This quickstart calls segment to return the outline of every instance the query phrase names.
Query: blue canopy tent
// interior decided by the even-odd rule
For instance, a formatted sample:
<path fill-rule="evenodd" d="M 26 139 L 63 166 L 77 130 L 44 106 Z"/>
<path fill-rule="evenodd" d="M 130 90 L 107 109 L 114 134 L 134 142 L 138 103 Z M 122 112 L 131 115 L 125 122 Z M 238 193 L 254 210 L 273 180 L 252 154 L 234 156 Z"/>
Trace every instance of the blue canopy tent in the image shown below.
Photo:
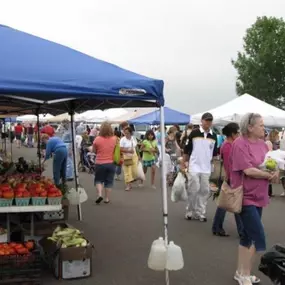
<path fill-rule="evenodd" d="M 57 114 L 71 110 L 78 112 L 98 108 L 102 109 L 118 107 L 137 107 L 164 106 L 163 89 L 163 81 L 153 79 L 128 71 L 117 66 L 94 58 L 82 53 L 61 45 L 11 28 L 0 24 L 0 37 L 1 41 L 0 50 L 0 98 L 7 99 L 7 95 L 14 95 L 15 97 L 8 96 L 11 102 L 4 102 L 11 107 L 18 106 L 16 100 L 25 98 L 36 99 L 43 102 L 37 102 L 50 113 Z M 28 109 L 36 102 L 29 101 L 24 102 L 27 113 L 34 113 Z M 66 104 L 67 100 L 74 104 Z M 19 107 L 24 107 L 22 102 Z"/>
<path fill-rule="evenodd" d="M 11 117 L 9 118 L 5 118 L 5 122 L 15 123 L 18 122 L 17 119 L 17 117 Z"/>
<path fill-rule="evenodd" d="M 14 29 L 6 26 L 0 25 L 0 115 L 4 114 L 8 116 L 14 114 L 29 114 L 50 113 L 54 115 L 66 112 L 71 113 L 71 124 L 75 112 L 81 112 L 92 109 L 104 109 L 118 107 L 161 107 L 161 121 L 164 122 L 164 112 L 163 81 L 150 78 L 128 71 L 117 66 L 94 58 L 64 46 Z M 165 238 L 166 244 L 168 240 L 167 229 L 167 198 L 166 179 L 163 179 L 163 214 Z M 77 190 L 79 184 L 77 171 L 75 166 L 75 179 Z M 73 128 L 73 150 L 75 153 L 75 132 Z M 162 168 L 162 176 L 166 177 L 164 162 Z M 79 220 L 81 218 L 81 209 L 79 204 L 78 209 Z M 164 139 L 164 127 L 162 122 L 162 139 Z M 77 165 L 75 155 L 73 164 Z M 168 274 L 166 270 L 166 280 L 168 280 Z"/>
<path fill-rule="evenodd" d="M 167 107 L 164 107 L 164 123 L 167 125 L 176 124 L 180 125 L 187 124 L 190 122 L 190 115 L 183 113 Z M 158 110 L 153 111 L 153 112 L 140 116 L 129 121 L 129 123 L 131 123 L 135 125 L 145 124 L 150 125 L 160 125 L 161 120 L 160 119 L 160 111 Z"/>

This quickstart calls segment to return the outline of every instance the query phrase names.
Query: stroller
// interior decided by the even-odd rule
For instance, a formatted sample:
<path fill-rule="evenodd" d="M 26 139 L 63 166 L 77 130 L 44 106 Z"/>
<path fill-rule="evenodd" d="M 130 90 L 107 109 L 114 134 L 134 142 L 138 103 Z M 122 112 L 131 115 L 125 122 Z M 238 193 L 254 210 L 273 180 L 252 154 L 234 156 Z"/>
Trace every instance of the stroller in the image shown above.
<path fill-rule="evenodd" d="M 167 185 L 170 187 L 172 187 L 177 176 L 179 171 L 178 162 L 178 156 L 175 154 L 170 154 L 172 155 L 167 154 L 165 155 L 167 167 L 167 178 L 166 176 L 167 181 Z"/>
<path fill-rule="evenodd" d="M 81 149 L 80 150 L 80 161 L 78 165 L 78 169 L 83 172 L 86 172 L 87 168 L 90 174 L 94 174 L 95 172 L 95 160 L 96 156 L 94 153 L 90 152 L 90 145 L 82 145 Z"/>
<path fill-rule="evenodd" d="M 285 285 L 285 247 L 280 245 L 276 245 L 267 252 L 261 257 L 261 261 L 259 266 L 259 270 L 271 279 L 272 283 L 278 285 Z"/>

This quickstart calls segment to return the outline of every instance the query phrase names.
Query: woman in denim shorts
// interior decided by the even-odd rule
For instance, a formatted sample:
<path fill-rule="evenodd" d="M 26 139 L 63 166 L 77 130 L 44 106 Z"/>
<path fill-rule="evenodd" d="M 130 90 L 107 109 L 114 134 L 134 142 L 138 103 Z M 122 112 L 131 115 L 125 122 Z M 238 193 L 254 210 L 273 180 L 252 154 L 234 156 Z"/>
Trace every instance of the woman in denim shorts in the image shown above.
<path fill-rule="evenodd" d="M 233 278 L 241 285 L 249 285 L 259 283 L 260 279 L 255 276 L 251 275 L 253 258 L 256 252 L 265 251 L 266 247 L 264 228 L 261 220 L 263 208 L 268 205 L 269 201 L 268 192 L 268 187 L 270 180 L 275 179 L 278 174 L 260 170 L 259 167 L 264 161 L 268 148 L 264 141 L 264 125 L 262 117 L 258 114 L 252 113 L 248 113 L 241 119 L 240 128 L 241 136 L 235 140 L 233 144 L 231 157 L 232 161 L 231 186 L 234 189 L 243 184 L 243 201 L 242 210 L 240 214 L 244 229 L 240 239 L 238 258 L 238 267 Z"/>
<path fill-rule="evenodd" d="M 98 196 L 96 200 L 96 204 L 100 204 L 104 200 L 103 195 L 103 187 L 105 190 L 105 199 L 104 203 L 108 204 L 110 201 L 110 193 L 113 186 L 116 167 L 114 163 L 114 158 L 113 158 L 115 146 L 116 146 L 117 139 L 114 135 L 112 128 L 110 124 L 105 121 L 101 126 L 99 134 L 96 138 L 93 143 L 93 150 L 96 154 L 95 167 L 95 183 L 97 191 Z"/>

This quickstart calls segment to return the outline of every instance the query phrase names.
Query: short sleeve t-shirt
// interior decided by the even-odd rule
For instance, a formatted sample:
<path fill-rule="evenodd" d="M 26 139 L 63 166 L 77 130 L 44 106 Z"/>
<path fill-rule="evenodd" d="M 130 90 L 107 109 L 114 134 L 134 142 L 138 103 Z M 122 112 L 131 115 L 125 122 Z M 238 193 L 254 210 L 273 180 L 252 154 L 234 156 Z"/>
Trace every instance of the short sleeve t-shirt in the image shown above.
<path fill-rule="evenodd" d="M 21 134 L 23 132 L 23 128 L 22 125 L 16 125 L 15 128 L 15 133 L 17 134 Z"/>
<path fill-rule="evenodd" d="M 223 162 L 223 164 L 227 178 L 227 180 L 231 181 L 230 180 L 231 173 L 232 167 L 232 165 L 230 157 L 232 147 L 232 143 L 226 141 L 221 145 L 220 154 L 221 155 Z"/>
<path fill-rule="evenodd" d="M 93 143 L 96 153 L 96 159 L 95 163 L 98 164 L 107 164 L 115 162 L 113 157 L 114 155 L 114 151 L 116 144 L 116 136 L 108 137 L 97 136 Z"/>
<path fill-rule="evenodd" d="M 120 147 L 123 148 L 131 149 L 131 148 L 135 149 L 137 145 L 137 140 L 133 137 L 130 138 L 132 139 L 127 139 L 125 136 L 120 139 Z M 132 156 L 134 154 L 126 154 L 128 153 L 124 154 L 128 156 Z"/>
<path fill-rule="evenodd" d="M 157 142 L 155 139 L 154 141 L 144 140 L 142 144 L 143 144 L 144 148 L 143 155 L 143 159 L 144 161 L 148 161 L 155 160 L 155 154 L 148 152 L 152 149 L 156 149 L 157 147 Z"/>
<path fill-rule="evenodd" d="M 231 158 L 232 164 L 231 180 L 231 184 L 232 188 L 238 188 L 242 183 L 242 179 L 243 171 L 250 168 L 257 168 L 264 162 L 265 156 L 268 151 L 268 147 L 263 140 L 259 140 L 255 142 L 250 142 L 247 138 L 243 137 L 238 137 L 234 142 L 232 146 Z M 263 207 L 267 206 L 269 202 L 268 189 L 269 181 L 266 179 L 257 179 L 245 176 L 244 174 L 243 186 L 243 190 L 244 194 L 243 199 L 243 206 L 251 205 L 259 207 Z"/>

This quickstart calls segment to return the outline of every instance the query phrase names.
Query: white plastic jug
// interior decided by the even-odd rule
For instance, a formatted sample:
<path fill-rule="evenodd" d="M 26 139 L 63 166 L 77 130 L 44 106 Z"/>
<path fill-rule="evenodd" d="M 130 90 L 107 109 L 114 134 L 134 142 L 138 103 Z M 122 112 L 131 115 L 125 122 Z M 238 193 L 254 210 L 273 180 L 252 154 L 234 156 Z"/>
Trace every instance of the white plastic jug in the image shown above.
<path fill-rule="evenodd" d="M 181 246 L 180 248 L 177 244 L 176 246 L 173 241 L 171 241 L 168 246 L 167 249 L 166 268 L 166 269 L 170 271 L 174 271 L 181 270 L 184 266 L 184 261 Z"/>
<path fill-rule="evenodd" d="M 165 269 L 166 261 L 167 249 L 165 245 L 165 243 L 162 237 L 158 238 L 160 239 L 155 240 L 152 244 L 148 260 L 148 267 L 153 270 L 158 271 L 164 271 Z"/>

